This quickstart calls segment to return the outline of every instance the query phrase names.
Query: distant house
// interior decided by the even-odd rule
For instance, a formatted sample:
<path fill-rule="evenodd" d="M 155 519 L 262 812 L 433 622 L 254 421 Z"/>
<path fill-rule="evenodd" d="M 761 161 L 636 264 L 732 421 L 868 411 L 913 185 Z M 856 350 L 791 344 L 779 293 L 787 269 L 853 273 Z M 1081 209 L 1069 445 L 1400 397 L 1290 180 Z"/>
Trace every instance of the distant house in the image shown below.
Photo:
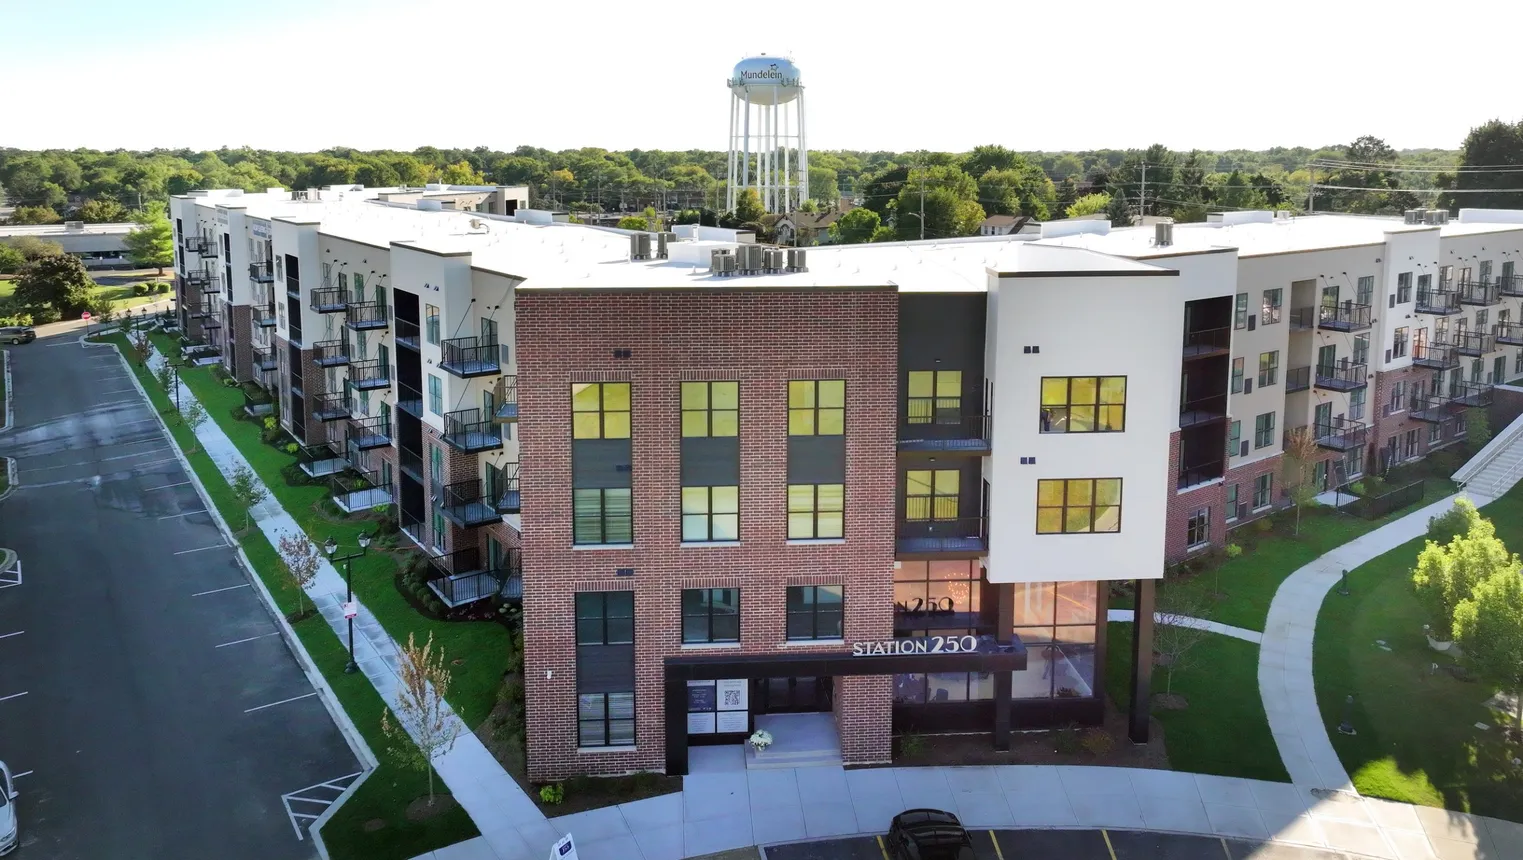
<path fill-rule="evenodd" d="M 979 235 L 984 236 L 1014 235 L 1021 233 L 1031 233 L 1039 231 L 1039 224 L 1028 216 L 994 215 L 985 218 L 980 227 Z"/>
<path fill-rule="evenodd" d="M 774 225 L 778 244 L 785 245 L 810 245 L 818 243 L 828 232 L 829 228 L 843 213 L 837 212 L 809 213 L 805 212 L 794 212 L 780 217 Z"/>

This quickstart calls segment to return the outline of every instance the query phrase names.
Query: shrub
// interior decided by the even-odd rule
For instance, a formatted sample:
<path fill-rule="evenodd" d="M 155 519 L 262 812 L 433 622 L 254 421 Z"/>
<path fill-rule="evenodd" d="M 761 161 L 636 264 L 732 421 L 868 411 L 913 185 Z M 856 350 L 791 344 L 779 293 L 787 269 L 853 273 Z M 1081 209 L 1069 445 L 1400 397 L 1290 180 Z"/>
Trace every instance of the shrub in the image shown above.
<path fill-rule="evenodd" d="M 229 388 L 235 388 L 239 387 L 239 383 L 235 378 L 227 377 L 222 379 L 223 386 Z"/>
<path fill-rule="evenodd" d="M 1441 545 L 1447 545 L 1454 537 L 1468 533 L 1472 525 L 1482 518 L 1472 502 L 1464 498 L 1456 500 L 1450 509 L 1442 514 L 1428 518 L 1427 539 Z"/>
<path fill-rule="evenodd" d="M 299 451 L 301 447 L 294 442 L 290 442 L 285 447 L 285 452 L 295 457 Z"/>
<path fill-rule="evenodd" d="M 911 758 L 917 757 L 924 752 L 925 742 L 922 736 L 915 734 L 911 734 L 900 737 L 900 755 Z"/>
<path fill-rule="evenodd" d="M 1268 534 L 1273 531 L 1274 525 L 1272 518 L 1266 516 L 1253 522 L 1252 528 L 1260 534 Z"/>
<path fill-rule="evenodd" d="M 1081 748 L 1081 744 L 1078 734 L 1077 725 L 1070 723 L 1054 731 L 1054 751 L 1060 754 L 1070 755 L 1079 752 Z"/>
<path fill-rule="evenodd" d="M 150 285 L 146 283 L 140 283 L 133 286 L 133 294 L 136 296 L 144 296 L 149 295 Z"/>
<path fill-rule="evenodd" d="M 546 785 L 541 787 L 539 793 L 541 802 L 551 805 L 559 805 L 564 801 L 565 791 L 563 785 L 558 784 Z"/>
<path fill-rule="evenodd" d="M 1235 543 L 1229 543 L 1224 550 L 1227 559 L 1235 559 L 1241 556 L 1243 552 L 1243 548 L 1239 545 Z"/>
<path fill-rule="evenodd" d="M 1084 732 L 1080 742 L 1085 751 L 1097 757 L 1102 756 L 1110 752 L 1114 746 L 1114 739 L 1102 729 L 1092 728 Z"/>
<path fill-rule="evenodd" d="M 426 602 L 425 607 L 428 612 L 436 616 L 444 616 L 446 608 L 442 602 L 436 598 L 430 597 Z"/>
<path fill-rule="evenodd" d="M 169 290 L 169 284 L 165 282 L 161 282 L 155 285 L 155 292 L 159 294 L 166 294 Z"/>

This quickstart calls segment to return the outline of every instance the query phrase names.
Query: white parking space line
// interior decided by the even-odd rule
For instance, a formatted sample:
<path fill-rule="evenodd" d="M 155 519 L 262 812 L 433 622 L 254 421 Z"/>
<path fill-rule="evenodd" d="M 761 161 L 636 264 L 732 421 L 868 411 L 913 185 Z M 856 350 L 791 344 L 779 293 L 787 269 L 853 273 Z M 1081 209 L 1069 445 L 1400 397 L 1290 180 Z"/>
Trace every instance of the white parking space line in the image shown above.
<path fill-rule="evenodd" d="M 97 391 L 96 393 L 104 394 L 121 393 L 131 391 L 135 391 L 135 388 L 127 388 L 115 389 L 109 390 Z"/>
<path fill-rule="evenodd" d="M 150 492 L 181 486 L 188 485 L 192 483 L 189 480 L 167 485 L 147 489 L 142 492 Z"/>
<path fill-rule="evenodd" d="M 279 635 L 278 631 L 224 643 L 214 646 L 216 648 L 222 648 L 238 644 L 254 641 Z"/>
<path fill-rule="evenodd" d="M 138 404 L 142 402 L 141 399 L 135 399 L 116 401 L 109 401 L 98 403 L 94 405 L 96 408 L 100 407 L 131 404 Z"/>
<path fill-rule="evenodd" d="M 193 597 L 197 597 L 249 587 L 248 583 L 247 584 L 239 585 L 202 592 L 191 595 Z"/>
<path fill-rule="evenodd" d="M 320 812 L 333 804 L 343 793 L 354 779 L 362 775 L 360 771 L 336 779 L 316 784 L 282 796 L 282 800 L 298 840 L 305 840 L 301 829 L 304 824 L 320 817 Z M 296 807 L 298 803 L 307 805 L 300 808 L 314 810 L 311 812 L 299 812 Z"/>
<path fill-rule="evenodd" d="M 108 457 L 92 462 L 79 462 L 59 465 L 38 467 L 28 467 L 22 471 L 28 473 L 92 465 L 96 462 L 109 462 L 134 458 L 171 450 L 173 449 L 167 446 L 161 447 L 138 453 Z M 129 445 L 138 443 L 125 443 Z"/>
<path fill-rule="evenodd" d="M 188 550 L 176 552 L 172 555 L 179 555 L 190 554 L 208 550 L 212 550 L 226 548 L 227 544 L 218 544 L 220 545 L 209 546 Z"/>
<path fill-rule="evenodd" d="M 24 772 L 18 773 L 12 775 L 12 779 L 18 779 L 22 777 L 28 776 L 33 774 L 35 772 L 33 770 L 29 770 Z"/>
<path fill-rule="evenodd" d="M 316 696 L 316 691 L 310 693 L 251 708 L 244 711 L 244 713 L 250 713 L 288 703 Z"/>
<path fill-rule="evenodd" d="M 27 695 L 29 691 L 22 692 L 5 696 L 0 696 L 0 702 L 21 697 Z"/>
<path fill-rule="evenodd" d="M 157 519 L 161 521 L 174 518 L 179 518 L 191 515 L 203 513 L 207 513 L 207 509 L 199 509 L 201 510 L 189 511 L 173 515 L 162 516 Z"/>
<path fill-rule="evenodd" d="M 21 635 L 25 631 L 16 631 L 16 632 L 4 634 L 0 634 L 0 639 L 5 639 Z"/>

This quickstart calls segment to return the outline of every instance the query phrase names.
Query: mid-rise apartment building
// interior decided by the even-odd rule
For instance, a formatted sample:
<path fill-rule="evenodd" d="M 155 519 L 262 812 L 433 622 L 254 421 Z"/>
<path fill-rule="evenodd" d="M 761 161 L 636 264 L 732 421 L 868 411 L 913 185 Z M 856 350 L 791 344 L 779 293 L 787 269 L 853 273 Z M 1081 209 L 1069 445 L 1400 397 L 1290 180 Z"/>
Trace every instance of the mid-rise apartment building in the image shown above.
<path fill-rule="evenodd" d="M 251 341 L 249 368 L 277 391 L 281 424 L 304 446 L 303 468 L 333 483 L 335 501 L 350 511 L 392 503 L 405 533 L 432 559 L 434 592 L 451 607 L 498 595 L 523 602 L 530 777 L 649 769 L 683 774 L 693 745 L 736 743 L 778 714 L 817 714 L 835 726 L 846 763 L 888 761 L 892 732 L 979 731 L 1006 745 L 1010 730 L 1103 719 L 1107 647 L 1132 649 L 1132 737 L 1146 738 L 1152 590 L 1167 561 L 1225 540 L 1227 527 L 1277 507 L 1285 432 L 1304 426 L 1316 441 L 1329 485 L 1452 441 L 1464 425 L 1458 413 L 1504 376 L 1523 374 L 1512 335 L 1523 291 L 1506 261 L 1523 247 L 1523 213 L 1474 213 L 1447 225 L 1364 218 L 1231 215 L 1216 223 L 1112 231 L 1104 220 L 1045 225 L 1039 235 L 786 251 L 759 247 L 746 232 L 694 227 L 653 235 L 581 226 L 546 211 L 452 213 L 353 190 L 289 207 L 247 224 L 248 291 L 227 294 L 269 338 Z M 1116 583 L 1128 583 L 1143 611 L 1132 642 L 1107 642 L 1108 599 Z M 180 243 L 181 260 L 205 258 L 199 228 Z"/>

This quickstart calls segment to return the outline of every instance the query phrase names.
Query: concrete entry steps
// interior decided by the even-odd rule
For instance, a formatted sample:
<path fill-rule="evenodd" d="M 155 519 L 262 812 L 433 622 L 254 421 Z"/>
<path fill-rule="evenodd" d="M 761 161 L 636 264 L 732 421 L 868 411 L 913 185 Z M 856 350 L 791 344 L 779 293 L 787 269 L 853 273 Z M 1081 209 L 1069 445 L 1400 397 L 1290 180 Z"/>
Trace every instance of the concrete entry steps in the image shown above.
<path fill-rule="evenodd" d="M 755 719 L 755 729 L 768 731 L 773 737 L 773 744 L 760 754 L 749 744 L 744 745 L 746 753 L 745 766 L 748 770 L 835 766 L 843 765 L 839 735 L 834 715 L 829 712 L 811 713 L 758 715 Z"/>

